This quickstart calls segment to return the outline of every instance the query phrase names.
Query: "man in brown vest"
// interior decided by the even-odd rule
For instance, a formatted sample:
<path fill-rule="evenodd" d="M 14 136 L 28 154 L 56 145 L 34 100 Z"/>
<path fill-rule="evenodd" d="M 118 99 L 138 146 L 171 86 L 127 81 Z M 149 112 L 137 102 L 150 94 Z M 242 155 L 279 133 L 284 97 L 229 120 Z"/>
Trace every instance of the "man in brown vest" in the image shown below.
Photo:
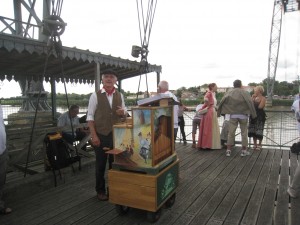
<path fill-rule="evenodd" d="M 114 124 L 121 121 L 122 117 L 123 119 L 127 113 L 124 101 L 123 95 L 116 90 L 114 86 L 117 81 L 117 75 L 115 71 L 111 70 L 107 70 L 102 73 L 102 78 L 103 88 L 97 92 L 93 93 L 90 98 L 88 108 L 87 119 L 89 128 L 91 135 L 91 140 L 93 145 L 95 149 L 96 161 L 96 188 L 97 196 L 100 201 L 105 201 L 109 199 L 106 193 L 105 178 L 104 179 L 106 164 L 108 159 L 109 165 L 109 169 L 111 169 L 113 160 L 113 155 L 106 154 L 104 149 L 113 149 L 113 140 L 112 129 Z"/>

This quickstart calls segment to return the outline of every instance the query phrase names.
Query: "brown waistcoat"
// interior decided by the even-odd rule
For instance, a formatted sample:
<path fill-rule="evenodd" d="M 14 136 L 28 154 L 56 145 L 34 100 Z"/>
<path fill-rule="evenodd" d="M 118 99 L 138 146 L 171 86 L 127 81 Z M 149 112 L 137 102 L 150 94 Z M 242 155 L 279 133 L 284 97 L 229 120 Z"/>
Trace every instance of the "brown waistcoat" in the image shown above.
<path fill-rule="evenodd" d="M 96 112 L 95 110 L 95 115 L 94 119 L 96 130 L 97 133 L 103 135 L 108 135 L 112 130 L 113 125 L 117 123 L 117 122 L 121 122 L 121 117 L 116 114 L 117 106 L 123 107 L 122 106 L 122 102 L 121 95 L 117 90 L 113 95 L 112 108 L 111 108 L 105 92 L 101 94 L 101 91 L 97 91 L 97 98 L 98 102 Z"/>

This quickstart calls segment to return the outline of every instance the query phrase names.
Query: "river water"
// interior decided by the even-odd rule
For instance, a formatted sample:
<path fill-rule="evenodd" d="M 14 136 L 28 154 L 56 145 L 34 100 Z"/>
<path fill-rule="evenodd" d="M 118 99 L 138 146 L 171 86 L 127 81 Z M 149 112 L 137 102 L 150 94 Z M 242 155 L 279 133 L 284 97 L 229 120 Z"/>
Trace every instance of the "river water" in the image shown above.
<path fill-rule="evenodd" d="M 274 107 L 269 110 L 266 110 L 267 114 L 267 120 L 265 125 L 264 136 L 263 144 L 273 146 L 283 146 L 288 147 L 292 145 L 299 137 L 299 133 L 297 129 L 297 123 L 294 117 L 294 114 L 290 111 L 290 107 Z M 192 124 L 192 120 L 194 116 L 194 108 L 190 107 L 191 111 L 184 114 L 185 122 L 185 132 L 187 136 L 187 140 L 191 141 Z M 5 123 L 7 125 L 7 116 L 12 113 L 17 113 L 21 107 L 10 106 L 6 105 L 2 105 Z M 79 117 L 85 115 L 87 108 L 85 107 L 81 107 Z M 67 107 L 57 107 L 57 111 L 60 113 L 67 111 Z M 218 118 L 219 124 L 221 129 L 223 122 L 223 117 Z M 236 140 L 239 141 L 240 139 L 239 131 L 237 131 Z M 178 132 L 177 140 L 178 138 L 180 141 L 181 136 L 180 132 Z"/>

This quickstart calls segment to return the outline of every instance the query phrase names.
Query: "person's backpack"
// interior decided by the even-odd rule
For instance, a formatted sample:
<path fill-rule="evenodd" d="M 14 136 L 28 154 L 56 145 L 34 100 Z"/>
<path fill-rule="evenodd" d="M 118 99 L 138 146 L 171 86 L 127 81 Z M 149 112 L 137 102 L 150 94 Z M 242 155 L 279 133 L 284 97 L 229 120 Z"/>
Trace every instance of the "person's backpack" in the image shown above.
<path fill-rule="evenodd" d="M 300 154 L 300 142 L 296 142 L 298 143 L 294 143 L 291 147 L 291 152 L 296 154 Z"/>
<path fill-rule="evenodd" d="M 74 172 L 73 162 L 78 162 L 79 164 L 79 170 L 81 170 L 81 157 L 77 154 L 74 156 L 72 156 L 71 151 L 67 144 L 64 141 L 60 133 L 55 132 L 53 133 L 47 133 L 44 139 L 44 142 L 46 154 L 45 163 L 45 168 L 46 170 L 51 169 L 53 173 L 54 177 L 54 185 L 57 186 L 56 172 L 54 171 L 58 170 L 59 172 L 60 177 L 62 177 L 61 174 L 60 169 L 61 169 L 70 165 L 71 165 L 73 172 Z"/>
<path fill-rule="evenodd" d="M 47 159 L 49 163 L 48 167 L 49 166 L 54 170 L 58 170 L 65 167 L 69 166 L 72 162 L 73 161 L 68 146 L 64 142 L 60 134 L 58 133 L 48 133 L 45 137 L 44 141 L 46 150 Z"/>

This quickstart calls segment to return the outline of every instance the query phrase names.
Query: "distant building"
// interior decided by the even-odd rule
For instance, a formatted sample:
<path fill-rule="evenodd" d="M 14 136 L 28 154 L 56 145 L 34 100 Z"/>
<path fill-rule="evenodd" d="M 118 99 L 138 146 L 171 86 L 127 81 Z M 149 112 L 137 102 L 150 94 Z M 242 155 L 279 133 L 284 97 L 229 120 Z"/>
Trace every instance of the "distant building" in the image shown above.
<path fill-rule="evenodd" d="M 199 92 L 200 93 L 196 93 L 189 91 L 182 91 L 181 95 L 181 99 L 188 100 L 197 100 L 202 97 L 203 97 L 204 93 L 209 89 L 206 87 L 200 87 Z M 232 87 L 218 87 L 217 93 L 225 93 L 234 88 Z M 253 86 L 243 86 L 243 90 L 244 88 L 248 93 L 252 92 L 255 87 Z M 140 95 L 139 94 L 138 99 L 142 99 L 147 98 L 147 92 L 143 92 L 145 93 Z M 149 97 L 153 97 L 153 96 L 157 95 L 157 92 L 150 92 L 149 95 Z M 132 95 L 127 97 L 129 99 L 136 99 L 136 95 Z M 177 90 L 169 90 L 175 95 L 177 95 Z M 178 95 L 177 97 L 179 97 Z"/>
<path fill-rule="evenodd" d="M 253 86 L 243 86 L 243 90 L 244 88 L 248 93 L 249 91 L 249 93 L 253 91 L 255 87 Z"/>
<path fill-rule="evenodd" d="M 200 93 L 205 93 L 208 89 L 208 87 L 200 87 Z"/>
<path fill-rule="evenodd" d="M 126 99 L 136 99 L 137 97 L 136 95 L 131 95 L 126 97 L 128 98 Z M 138 98 L 139 99 L 143 99 L 144 98 L 144 94 L 140 94 L 142 95 L 138 95 Z"/>
<path fill-rule="evenodd" d="M 197 100 L 198 98 L 198 94 L 192 93 L 194 92 L 185 91 L 183 93 L 182 91 L 181 99 L 190 100 Z"/>
<path fill-rule="evenodd" d="M 227 87 L 218 87 L 218 88 L 217 92 L 220 93 L 226 93 L 227 92 L 229 88 Z"/>
<path fill-rule="evenodd" d="M 232 87 L 218 87 L 218 88 L 217 92 L 220 93 L 225 93 L 230 90 L 234 88 Z M 248 92 L 249 92 L 253 91 L 254 87 L 255 86 L 243 86 L 243 90 L 244 89 Z M 200 93 L 205 93 L 208 89 L 208 87 L 201 87 L 200 89 Z"/>
<path fill-rule="evenodd" d="M 150 92 L 150 97 L 152 97 L 158 94 L 156 93 L 158 92 Z"/>

